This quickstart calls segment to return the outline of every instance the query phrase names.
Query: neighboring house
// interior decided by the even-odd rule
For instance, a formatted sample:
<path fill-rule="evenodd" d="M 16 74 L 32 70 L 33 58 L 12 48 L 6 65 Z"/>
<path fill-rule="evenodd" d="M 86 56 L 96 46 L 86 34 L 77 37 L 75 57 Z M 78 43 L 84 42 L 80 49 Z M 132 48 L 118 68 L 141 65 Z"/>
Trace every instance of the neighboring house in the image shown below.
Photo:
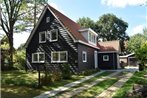
<path fill-rule="evenodd" d="M 120 62 L 123 62 L 123 66 L 129 66 L 127 65 L 132 66 L 137 66 L 138 62 L 137 58 L 136 58 L 134 53 L 133 53 L 126 55 L 118 57 L 120 58 Z"/>
<path fill-rule="evenodd" d="M 105 42 L 102 42 L 98 43 L 97 40 L 97 33 L 92 30 L 93 29 L 87 28 L 82 28 L 76 23 L 55 9 L 49 5 L 46 5 L 44 9 L 37 23 L 37 24 L 32 31 L 26 43 L 26 54 L 27 66 L 29 69 L 42 70 L 46 70 L 46 69 L 51 71 L 54 70 L 58 70 L 62 69 L 62 65 L 66 64 L 70 64 L 70 67 L 73 72 L 76 72 L 91 69 L 97 68 L 106 69 L 117 69 L 119 64 L 118 61 L 119 46 L 119 41 Z M 106 47 L 104 43 L 108 43 L 107 44 Z M 115 43 L 117 44 L 112 44 Z"/>

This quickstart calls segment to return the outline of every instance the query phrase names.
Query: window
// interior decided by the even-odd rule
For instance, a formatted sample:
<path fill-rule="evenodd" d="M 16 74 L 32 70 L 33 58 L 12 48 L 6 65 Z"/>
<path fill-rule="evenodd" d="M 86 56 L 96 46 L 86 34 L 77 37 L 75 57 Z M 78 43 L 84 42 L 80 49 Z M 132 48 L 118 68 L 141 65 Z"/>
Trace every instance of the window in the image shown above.
<path fill-rule="evenodd" d="M 48 31 L 48 38 L 50 42 L 53 42 L 58 40 L 58 30 L 56 29 L 54 30 Z"/>
<path fill-rule="evenodd" d="M 37 53 L 33 53 L 32 56 L 32 63 L 44 63 L 45 61 L 45 54 L 43 52 L 39 52 Z"/>
<path fill-rule="evenodd" d="M 51 62 L 54 63 L 62 63 L 67 62 L 68 57 L 67 59 L 68 55 L 67 51 L 53 51 L 55 52 L 51 52 Z"/>
<path fill-rule="evenodd" d="M 94 34 L 90 33 L 89 32 L 89 36 L 87 37 L 89 37 L 89 41 L 93 43 L 96 43 L 96 36 Z"/>
<path fill-rule="evenodd" d="M 87 62 L 87 52 L 83 51 L 82 54 L 82 60 L 83 62 Z"/>
<path fill-rule="evenodd" d="M 109 55 L 103 55 L 103 61 L 109 61 Z"/>
<path fill-rule="evenodd" d="M 40 32 L 39 35 L 39 43 L 45 43 L 46 41 L 46 32 L 44 31 L 42 32 Z"/>
<path fill-rule="evenodd" d="M 50 21 L 50 17 L 46 17 L 46 23 L 49 23 Z"/>

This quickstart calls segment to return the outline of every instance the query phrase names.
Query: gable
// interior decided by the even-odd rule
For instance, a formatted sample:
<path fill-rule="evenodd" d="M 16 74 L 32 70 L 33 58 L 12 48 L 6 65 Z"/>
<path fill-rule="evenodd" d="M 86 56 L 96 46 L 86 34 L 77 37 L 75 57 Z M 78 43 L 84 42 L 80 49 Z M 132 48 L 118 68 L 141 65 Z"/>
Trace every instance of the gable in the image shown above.
<path fill-rule="evenodd" d="M 39 26 L 42 21 L 44 21 L 43 18 L 48 10 L 52 15 L 53 15 L 56 20 L 57 18 L 57 20 L 64 29 L 65 27 L 65 29 L 69 35 L 73 40 L 75 43 L 79 43 L 84 44 L 91 47 L 99 49 L 98 47 L 93 45 L 89 44 L 82 34 L 80 34 L 79 29 L 81 29 L 81 27 L 76 23 L 61 13 L 49 5 L 46 5 L 43 11 L 42 12 L 42 13 L 36 25 L 32 31 L 25 45 L 25 47 L 28 47 L 29 44 L 32 39 L 32 38 L 34 34 L 38 28 L 38 27 L 40 28 L 40 26 Z M 41 28 L 42 30 L 43 28 L 43 27 Z"/>

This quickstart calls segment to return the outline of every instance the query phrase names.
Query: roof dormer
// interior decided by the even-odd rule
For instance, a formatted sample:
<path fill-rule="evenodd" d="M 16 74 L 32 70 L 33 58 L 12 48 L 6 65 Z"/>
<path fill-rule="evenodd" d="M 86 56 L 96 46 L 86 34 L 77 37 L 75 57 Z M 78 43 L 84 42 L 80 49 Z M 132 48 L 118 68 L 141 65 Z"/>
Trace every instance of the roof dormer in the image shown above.
<path fill-rule="evenodd" d="M 89 43 L 95 45 L 96 45 L 97 41 L 97 38 L 98 34 L 90 28 L 83 28 L 85 29 L 80 29 L 79 31 L 84 37 L 88 42 Z"/>

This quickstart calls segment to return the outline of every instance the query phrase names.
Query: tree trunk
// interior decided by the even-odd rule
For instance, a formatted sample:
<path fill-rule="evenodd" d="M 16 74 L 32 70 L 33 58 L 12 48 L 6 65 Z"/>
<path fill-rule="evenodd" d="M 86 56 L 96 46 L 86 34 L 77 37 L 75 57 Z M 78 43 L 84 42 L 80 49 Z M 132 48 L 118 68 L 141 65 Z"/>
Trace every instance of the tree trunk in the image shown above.
<path fill-rule="evenodd" d="M 10 50 L 9 48 L 10 60 L 9 67 L 12 68 L 13 66 L 13 54 L 14 50 L 13 45 L 13 30 L 11 30 L 11 33 L 9 37 L 9 42 Z"/>

